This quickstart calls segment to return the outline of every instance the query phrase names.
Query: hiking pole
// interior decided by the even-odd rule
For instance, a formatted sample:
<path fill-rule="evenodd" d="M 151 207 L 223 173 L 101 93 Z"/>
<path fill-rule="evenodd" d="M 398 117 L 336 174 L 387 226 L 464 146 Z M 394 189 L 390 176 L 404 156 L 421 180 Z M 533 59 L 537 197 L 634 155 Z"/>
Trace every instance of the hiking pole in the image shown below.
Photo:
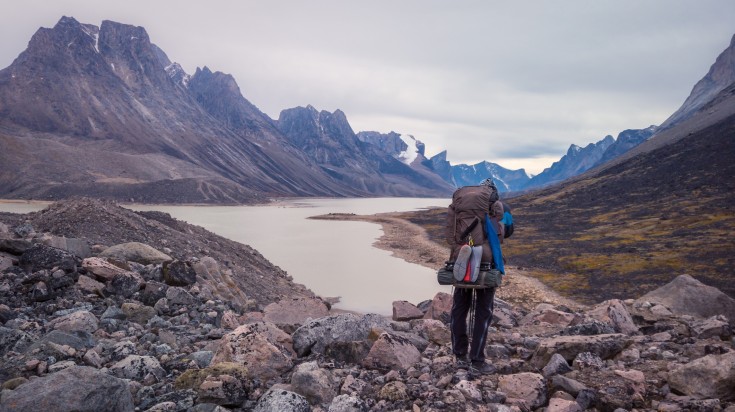
<path fill-rule="evenodd" d="M 474 287 L 471 290 L 472 295 L 471 302 L 469 322 L 468 331 L 468 338 L 471 342 L 473 338 L 474 325 L 475 321 L 476 301 L 476 291 Z"/>

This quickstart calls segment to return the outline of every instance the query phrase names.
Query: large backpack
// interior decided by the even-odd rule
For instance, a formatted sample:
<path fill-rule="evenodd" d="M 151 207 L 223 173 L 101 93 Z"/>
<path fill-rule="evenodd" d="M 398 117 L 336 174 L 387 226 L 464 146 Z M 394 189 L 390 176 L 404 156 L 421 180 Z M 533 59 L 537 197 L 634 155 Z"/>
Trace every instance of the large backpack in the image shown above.
<path fill-rule="evenodd" d="M 493 205 L 500 199 L 496 188 L 492 186 L 480 185 L 482 186 L 466 186 L 458 189 L 453 193 L 452 202 L 448 209 L 447 236 L 447 240 L 450 245 L 459 245 L 466 243 L 470 240 L 477 246 L 485 244 L 487 240 L 484 228 L 485 214 L 489 213 L 494 214 Z M 483 224 L 477 224 L 478 221 Z"/>

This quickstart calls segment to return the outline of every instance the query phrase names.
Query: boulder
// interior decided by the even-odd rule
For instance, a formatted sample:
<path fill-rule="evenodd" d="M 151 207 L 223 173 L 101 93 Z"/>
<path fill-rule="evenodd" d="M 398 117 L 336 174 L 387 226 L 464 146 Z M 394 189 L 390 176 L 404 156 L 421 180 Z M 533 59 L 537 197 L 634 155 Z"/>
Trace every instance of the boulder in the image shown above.
<path fill-rule="evenodd" d="M 432 319 L 439 320 L 445 323 L 449 323 L 450 319 L 450 314 L 453 301 L 452 295 L 444 292 L 438 292 L 431 302 L 431 304 L 424 316 L 425 319 Z"/>
<path fill-rule="evenodd" d="M 27 271 L 34 272 L 44 269 L 51 269 L 57 267 L 67 272 L 71 272 L 75 271 L 78 260 L 75 256 L 70 253 L 63 250 L 40 244 L 36 244 L 24 251 L 19 260 L 19 265 Z"/>
<path fill-rule="evenodd" d="M 319 368 L 317 362 L 307 362 L 297 366 L 291 377 L 291 386 L 293 391 L 303 396 L 312 404 L 321 404 L 330 403 L 337 394 L 336 388 L 337 384 L 331 372 L 325 369 Z"/>
<path fill-rule="evenodd" d="M 619 299 L 614 299 L 600 303 L 588 312 L 587 315 L 594 319 L 608 324 L 614 328 L 615 332 L 631 335 L 638 332 L 638 328 L 633 321 L 631 316 L 624 304 Z"/>
<path fill-rule="evenodd" d="M 49 375 L 30 381 L 10 392 L 4 392 L 0 404 L 0 410 L 9 412 L 16 411 L 29 411 L 94 412 L 98 411 L 125 412 L 134 410 L 133 399 L 126 382 L 93 368 L 82 366 L 74 366 Z"/>
<path fill-rule="evenodd" d="M 172 286 L 188 286 L 196 283 L 196 273 L 190 262 L 176 260 L 163 264 L 163 279 L 166 284 Z"/>
<path fill-rule="evenodd" d="M 576 401 L 559 398 L 552 398 L 549 402 L 548 406 L 545 410 L 545 412 L 582 412 L 582 408 L 580 406 Z"/>
<path fill-rule="evenodd" d="M 33 336 L 20 330 L 0 326 L 0 357 L 2 357 L 9 351 L 22 352 L 27 347 L 31 345 L 35 339 Z"/>
<path fill-rule="evenodd" d="M 691 326 L 691 334 L 699 339 L 706 339 L 714 337 L 724 339 L 726 339 L 732 335 L 731 329 L 727 319 L 723 315 L 718 315 L 702 320 L 696 320 Z"/>
<path fill-rule="evenodd" d="M 96 294 L 101 296 L 105 287 L 104 284 L 84 275 L 80 275 L 77 282 L 77 286 L 80 290 L 84 292 Z"/>
<path fill-rule="evenodd" d="M 404 370 L 418 363 L 421 359 L 421 353 L 409 340 L 391 333 L 383 332 L 372 346 L 368 355 L 362 363 L 366 368 L 379 369 L 399 369 Z"/>
<path fill-rule="evenodd" d="M 546 381 L 544 377 L 535 373 L 526 372 L 512 375 L 500 375 L 498 382 L 498 390 L 504 392 L 508 398 L 514 398 L 524 400 L 527 406 L 532 410 L 542 406 L 547 402 L 546 387 Z"/>
<path fill-rule="evenodd" d="M 155 383 L 161 379 L 167 374 L 161 366 L 156 358 L 149 356 L 130 355 L 111 366 L 110 371 L 113 375 L 121 378 L 134 380 L 141 382 L 146 381 L 150 384 Z"/>
<path fill-rule="evenodd" d="M 542 371 L 543 376 L 550 377 L 554 375 L 563 374 L 572 371 L 572 369 L 564 358 L 564 357 L 556 353 L 555 352 L 547 364 Z"/>
<path fill-rule="evenodd" d="M 432 319 L 423 319 L 419 320 L 415 320 L 411 322 L 412 328 L 419 333 L 419 335 L 431 342 L 440 345 L 450 344 L 451 340 L 451 333 L 448 327 L 440 321 Z"/>
<path fill-rule="evenodd" d="M 165 295 L 169 305 L 175 305 L 190 306 L 196 304 L 196 298 L 190 293 L 186 289 L 179 287 L 168 287 Z"/>
<path fill-rule="evenodd" d="M 541 303 L 518 323 L 521 325 L 530 325 L 542 323 L 545 323 L 556 326 L 568 326 L 575 318 L 574 314 L 556 310 L 553 305 L 545 303 Z"/>
<path fill-rule="evenodd" d="M 96 316 L 90 312 L 85 310 L 69 313 L 68 315 L 62 316 L 52 321 L 51 325 L 54 329 L 69 332 L 82 332 L 93 333 L 99 328 L 99 322 Z"/>
<path fill-rule="evenodd" d="M 6 252 L 13 255 L 22 255 L 26 250 L 30 249 L 34 245 L 29 241 L 21 239 L 0 239 L 0 252 Z"/>
<path fill-rule="evenodd" d="M 408 388 L 404 382 L 398 381 L 393 381 L 384 385 L 380 390 L 378 394 L 378 398 L 381 399 L 394 402 L 407 400 L 410 398 Z"/>
<path fill-rule="evenodd" d="M 535 351 L 530 361 L 531 365 L 539 369 L 543 368 L 549 361 L 554 353 L 558 353 L 562 356 L 569 362 L 573 361 L 579 353 L 586 352 L 590 352 L 595 354 L 603 359 L 608 359 L 616 355 L 629 346 L 632 342 L 631 338 L 626 335 L 620 334 L 606 334 L 604 335 L 582 336 L 560 336 L 546 339 L 541 341 L 538 347 Z"/>
<path fill-rule="evenodd" d="M 648 293 L 635 301 L 639 304 L 646 302 L 663 305 L 675 315 L 690 315 L 702 318 L 707 318 L 718 315 L 724 315 L 732 325 L 735 320 L 735 300 L 714 287 L 708 286 L 687 275 L 680 275 L 669 283 Z"/>
<path fill-rule="evenodd" d="M 669 374 L 668 382 L 671 388 L 681 393 L 698 398 L 718 398 L 722 401 L 730 401 L 735 400 L 735 351 L 720 355 L 708 355 L 692 361 L 673 370 Z"/>
<path fill-rule="evenodd" d="M 156 310 L 152 307 L 143 305 L 139 303 L 133 302 L 127 302 L 122 304 L 121 310 L 128 320 L 139 324 L 144 325 L 156 315 Z"/>
<path fill-rule="evenodd" d="M 393 309 L 393 313 L 392 318 L 395 321 L 406 321 L 414 319 L 419 319 L 423 318 L 424 314 L 419 308 L 407 301 L 394 301 L 392 305 Z"/>
<path fill-rule="evenodd" d="M 329 343 L 325 349 L 324 356 L 327 358 L 337 362 L 353 364 L 358 364 L 364 360 L 368 355 L 372 346 L 370 341 L 363 340 L 361 341 L 354 341 L 346 342 L 336 341 Z"/>
<path fill-rule="evenodd" d="M 296 393 L 280 389 L 270 389 L 259 398 L 253 412 L 268 412 L 279 411 L 302 412 L 310 412 L 311 408 L 308 401 L 302 396 Z"/>
<path fill-rule="evenodd" d="M 594 320 L 584 321 L 577 324 L 573 324 L 565 328 L 559 332 L 559 335 L 571 336 L 574 335 L 589 335 L 612 334 L 616 333 L 615 329 L 611 324 L 592 319 Z"/>
<path fill-rule="evenodd" d="M 323 354 L 327 345 L 335 341 L 346 342 L 366 340 L 373 328 L 389 330 L 391 325 L 388 320 L 378 314 L 368 314 L 361 316 L 347 313 L 311 320 L 293 332 L 293 347 L 299 357 L 312 353 Z"/>
<path fill-rule="evenodd" d="M 264 380 L 270 379 L 280 375 L 293 367 L 292 354 L 288 349 L 284 347 L 271 336 L 269 340 L 268 331 L 263 330 L 268 328 L 262 324 L 250 324 L 241 326 L 229 333 L 223 336 L 212 360 L 213 365 L 222 362 L 237 362 L 248 368 L 253 376 L 257 376 Z"/>
<path fill-rule="evenodd" d="M 304 324 L 309 320 L 328 316 L 329 312 L 326 304 L 320 299 L 305 297 L 298 297 L 296 298 L 285 298 L 277 302 L 267 305 L 264 309 L 264 320 L 274 324 L 288 333 L 293 333 L 296 329 Z"/>
<path fill-rule="evenodd" d="M 460 391 L 465 398 L 465 399 L 474 401 L 475 402 L 482 402 L 482 394 L 481 389 L 476 381 L 462 380 L 456 384 L 454 388 Z"/>
<path fill-rule="evenodd" d="M 91 257 L 83 260 L 82 263 L 82 267 L 102 281 L 111 281 L 119 274 L 128 272 L 126 270 L 114 265 L 106 260 L 96 257 Z"/>
<path fill-rule="evenodd" d="M 328 408 L 327 412 L 369 412 L 369 407 L 364 401 L 357 397 L 344 394 L 338 396 L 334 398 Z"/>
<path fill-rule="evenodd" d="M 108 257 L 123 261 L 133 261 L 144 265 L 155 264 L 161 264 L 173 261 L 173 258 L 159 251 L 148 245 L 137 242 L 130 242 L 112 246 L 106 249 L 97 256 L 102 257 Z"/>
<path fill-rule="evenodd" d="M 107 289 L 110 293 L 128 298 L 140 290 L 145 285 L 145 281 L 138 273 L 126 271 L 116 275 L 108 285 Z"/>
<path fill-rule="evenodd" d="M 147 281 L 144 288 L 141 294 L 141 302 L 148 306 L 154 306 L 157 301 L 162 298 L 166 297 L 168 286 L 162 283 L 157 282 L 153 281 Z"/>

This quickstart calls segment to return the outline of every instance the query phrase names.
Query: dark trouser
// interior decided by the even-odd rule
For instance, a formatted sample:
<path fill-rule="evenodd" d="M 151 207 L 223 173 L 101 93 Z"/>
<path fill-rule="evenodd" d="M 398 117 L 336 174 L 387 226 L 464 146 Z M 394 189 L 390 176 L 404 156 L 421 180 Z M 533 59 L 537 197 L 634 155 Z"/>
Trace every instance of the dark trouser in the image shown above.
<path fill-rule="evenodd" d="M 495 288 L 487 288 L 485 289 L 474 289 L 476 294 L 476 302 L 474 326 L 472 333 L 473 338 L 470 346 L 469 357 L 471 361 L 484 361 L 485 357 L 484 351 L 486 342 L 488 328 L 492 319 L 492 313 L 493 309 Z M 454 293 L 451 314 L 452 350 L 455 355 L 461 357 L 468 353 L 467 316 L 468 313 L 471 308 L 473 289 L 465 288 L 457 288 Z"/>

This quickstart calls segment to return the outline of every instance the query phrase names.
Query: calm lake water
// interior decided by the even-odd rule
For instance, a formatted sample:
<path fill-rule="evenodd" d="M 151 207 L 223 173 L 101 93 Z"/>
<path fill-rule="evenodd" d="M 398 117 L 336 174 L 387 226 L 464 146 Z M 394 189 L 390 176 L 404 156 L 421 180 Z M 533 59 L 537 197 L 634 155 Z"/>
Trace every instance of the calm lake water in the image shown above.
<path fill-rule="evenodd" d="M 174 217 L 205 228 L 224 237 L 252 246 L 272 262 L 288 272 L 296 282 L 303 284 L 322 297 L 340 297 L 340 302 L 334 307 L 347 310 L 388 315 L 392 313 L 392 301 L 406 300 L 415 304 L 433 297 L 439 291 L 450 292 L 450 287 L 438 285 L 435 271 L 391 256 L 390 252 L 377 249 L 371 245 L 383 234 L 380 225 L 364 222 L 314 220 L 307 217 L 331 213 L 372 214 L 386 212 L 416 210 L 432 206 L 447 207 L 450 199 L 394 198 L 374 198 L 370 199 L 300 199 L 267 206 L 162 206 L 140 205 L 126 206 L 136 210 L 157 210 L 169 213 Z M 0 210 L 22 213 L 43 208 L 20 204 L 0 204 Z"/>

